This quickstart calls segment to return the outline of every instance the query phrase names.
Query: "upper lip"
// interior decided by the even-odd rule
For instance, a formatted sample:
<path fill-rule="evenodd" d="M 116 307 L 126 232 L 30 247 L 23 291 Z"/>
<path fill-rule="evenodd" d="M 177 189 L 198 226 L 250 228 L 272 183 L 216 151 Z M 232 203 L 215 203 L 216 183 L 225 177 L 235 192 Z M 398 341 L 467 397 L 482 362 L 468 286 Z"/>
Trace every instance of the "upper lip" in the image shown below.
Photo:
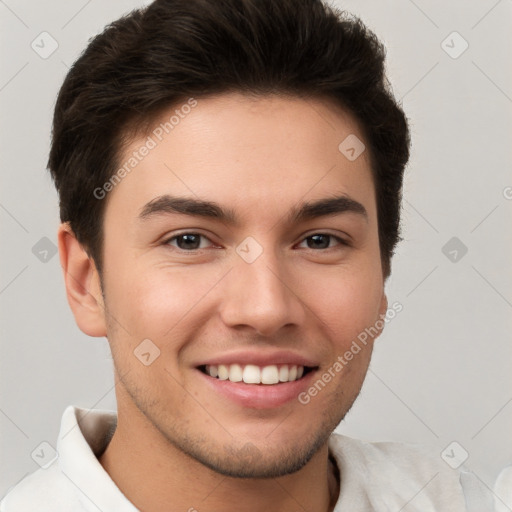
<path fill-rule="evenodd" d="M 195 365 L 197 367 L 208 365 L 228 365 L 235 364 L 246 365 L 250 364 L 262 367 L 272 365 L 292 365 L 312 367 L 317 367 L 318 363 L 313 359 L 291 351 L 282 351 L 264 352 L 260 350 L 256 351 L 239 351 L 229 352 L 222 355 L 218 355 L 204 360 Z"/>

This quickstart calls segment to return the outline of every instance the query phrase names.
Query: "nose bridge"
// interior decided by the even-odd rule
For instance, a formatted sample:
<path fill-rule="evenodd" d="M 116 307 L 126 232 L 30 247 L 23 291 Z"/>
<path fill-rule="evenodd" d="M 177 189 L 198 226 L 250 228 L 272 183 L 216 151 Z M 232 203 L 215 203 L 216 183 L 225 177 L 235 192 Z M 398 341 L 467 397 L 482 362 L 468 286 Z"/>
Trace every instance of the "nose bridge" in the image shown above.
<path fill-rule="evenodd" d="M 304 313 L 302 304 L 293 291 L 294 285 L 285 274 L 284 265 L 276 251 L 269 248 L 257 247 L 254 241 L 248 240 L 246 246 L 243 241 L 238 248 L 233 270 L 229 273 L 221 309 L 223 321 L 231 327 L 240 326 L 249 326 L 263 335 L 269 336 L 284 326 L 293 324 L 298 325 L 302 321 Z"/>

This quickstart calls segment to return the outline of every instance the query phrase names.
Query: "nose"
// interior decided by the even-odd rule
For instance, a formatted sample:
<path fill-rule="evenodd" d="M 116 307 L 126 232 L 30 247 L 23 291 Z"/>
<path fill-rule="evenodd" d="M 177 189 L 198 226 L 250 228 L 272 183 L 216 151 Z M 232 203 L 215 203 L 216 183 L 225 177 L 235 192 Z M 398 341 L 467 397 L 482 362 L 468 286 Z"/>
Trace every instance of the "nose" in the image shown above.
<path fill-rule="evenodd" d="M 248 263 L 239 257 L 224 283 L 221 310 L 221 316 L 224 324 L 232 328 L 251 328 L 260 335 L 269 337 L 276 334 L 281 328 L 301 325 L 305 317 L 305 307 L 297 292 L 297 283 L 293 282 L 290 274 L 283 271 L 284 264 L 270 254 L 270 251 L 264 251 L 262 255 L 252 263 Z"/>

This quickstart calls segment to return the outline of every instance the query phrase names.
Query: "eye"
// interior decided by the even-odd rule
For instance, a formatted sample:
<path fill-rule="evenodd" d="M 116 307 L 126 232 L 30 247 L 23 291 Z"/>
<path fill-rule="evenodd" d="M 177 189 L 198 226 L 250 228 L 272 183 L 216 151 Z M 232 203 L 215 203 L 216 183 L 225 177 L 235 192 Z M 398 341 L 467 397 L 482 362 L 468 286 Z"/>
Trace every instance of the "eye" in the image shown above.
<path fill-rule="evenodd" d="M 202 244 L 201 241 L 204 240 L 211 242 L 206 236 L 199 233 L 189 232 L 174 235 L 174 236 L 164 241 L 163 245 L 175 247 L 181 251 L 190 252 L 203 249 L 208 247 L 208 244 Z M 303 239 L 302 243 L 307 242 L 307 248 L 316 250 L 319 249 L 333 249 L 336 245 L 347 246 L 350 244 L 341 238 L 331 234 L 325 233 L 316 233 Z M 333 239 L 337 242 L 334 246 L 331 243 Z"/>
<path fill-rule="evenodd" d="M 309 249 L 330 249 L 330 239 L 335 239 L 338 245 L 348 246 L 348 243 L 341 238 L 331 234 L 323 233 L 316 233 L 305 238 L 302 243 L 306 242 Z M 311 243 L 307 242 L 311 240 Z"/>
<path fill-rule="evenodd" d="M 168 239 L 164 243 L 164 245 L 170 245 L 176 247 L 181 250 L 186 251 L 191 251 L 205 248 L 205 246 L 201 246 L 201 239 L 210 240 L 206 237 L 198 233 L 191 233 L 183 233 L 174 236 Z M 176 245 L 174 245 L 173 241 L 176 241 Z"/>

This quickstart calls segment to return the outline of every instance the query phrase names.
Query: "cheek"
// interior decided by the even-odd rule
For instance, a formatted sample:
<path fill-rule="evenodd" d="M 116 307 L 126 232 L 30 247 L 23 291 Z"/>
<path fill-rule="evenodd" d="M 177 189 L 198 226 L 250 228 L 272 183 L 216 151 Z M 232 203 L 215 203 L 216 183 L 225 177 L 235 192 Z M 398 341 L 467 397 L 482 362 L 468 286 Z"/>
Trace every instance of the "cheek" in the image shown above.
<path fill-rule="evenodd" d="M 339 350 L 348 345 L 362 332 L 378 320 L 383 290 L 379 273 L 359 273 L 351 268 L 336 273 L 332 272 L 322 277 L 317 276 L 314 280 L 315 287 L 309 289 L 314 291 L 306 294 L 308 305 L 329 329 L 331 340 L 334 336 L 334 341 Z"/>
<path fill-rule="evenodd" d="M 202 306 L 202 301 L 208 294 L 219 278 L 216 272 L 201 272 L 197 269 L 188 269 L 184 267 L 164 268 L 158 265 L 150 269 L 135 266 L 126 267 L 126 271 L 118 270 L 114 277 L 115 285 L 110 287 L 109 300 L 114 304 L 119 319 L 125 323 L 130 334 L 138 339 L 153 338 L 162 342 L 165 338 L 174 337 L 182 325 L 186 324 L 188 316 L 193 316 Z"/>

